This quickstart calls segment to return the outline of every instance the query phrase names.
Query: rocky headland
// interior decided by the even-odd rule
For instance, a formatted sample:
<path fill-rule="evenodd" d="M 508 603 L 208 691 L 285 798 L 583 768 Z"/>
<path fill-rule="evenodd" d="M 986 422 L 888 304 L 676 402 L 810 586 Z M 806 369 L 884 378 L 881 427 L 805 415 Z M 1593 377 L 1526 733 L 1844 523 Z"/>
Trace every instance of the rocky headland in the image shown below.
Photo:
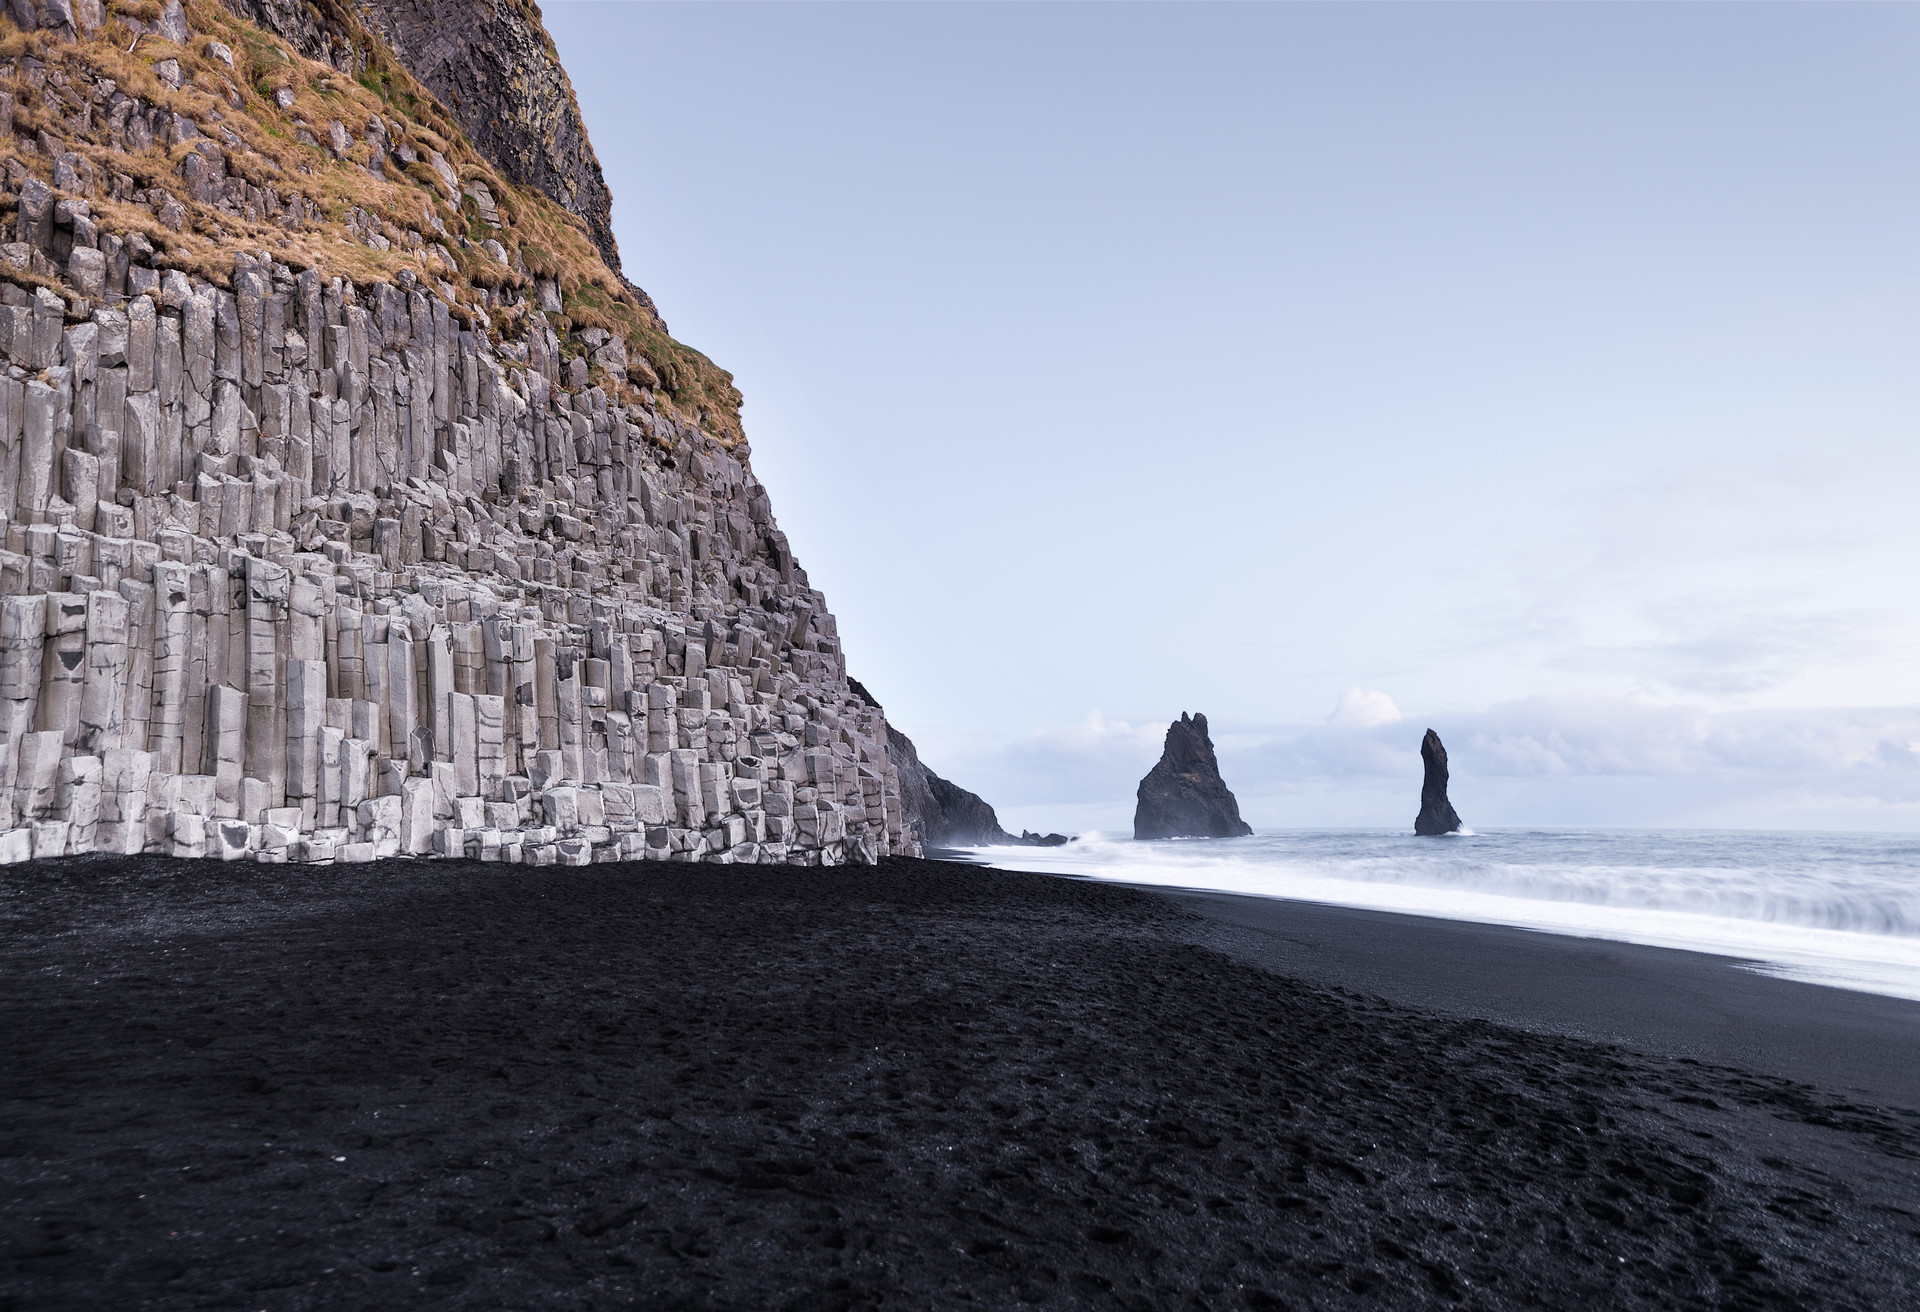
<path fill-rule="evenodd" d="M 547 865 L 630 858 L 828 864 L 917 852 L 920 840 L 880 708 L 850 691 L 833 615 L 797 561 L 753 468 L 731 376 L 677 340 L 618 266 L 604 181 L 537 8 L 510 0 L 296 4 L 286 0 L 17 0 L 0 26 L 0 664 L 0 861 L 95 851 L 321 863 L 426 853 Z"/>
<path fill-rule="evenodd" d="M 887 734 L 888 754 L 898 773 L 902 813 L 911 838 L 929 848 L 1018 844 L 1024 841 L 1003 831 L 993 807 L 979 796 L 939 776 L 922 762 L 913 741 L 889 722 Z M 884 711 L 879 702 L 860 681 L 849 677 L 848 684 L 853 695 L 877 711 Z"/>
<path fill-rule="evenodd" d="M 1149 839 L 1246 836 L 1253 831 L 1240 817 L 1237 801 L 1222 778 L 1204 714 L 1183 715 L 1168 728 L 1162 757 L 1138 785 L 1134 834 L 1135 840 Z"/>

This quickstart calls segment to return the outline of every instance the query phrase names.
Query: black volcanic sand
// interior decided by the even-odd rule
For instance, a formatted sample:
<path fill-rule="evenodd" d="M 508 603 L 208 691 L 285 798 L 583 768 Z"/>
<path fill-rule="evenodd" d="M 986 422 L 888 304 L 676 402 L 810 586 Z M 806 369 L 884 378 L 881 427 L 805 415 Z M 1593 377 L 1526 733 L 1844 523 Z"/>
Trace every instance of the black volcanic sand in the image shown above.
<path fill-rule="evenodd" d="M 81 858 L 0 871 L 0 1179 L 0 1308 L 739 1308 L 1120 1307 L 1146 1309 L 1373 1307 L 1891 1308 L 1920 1306 L 1920 1120 L 1772 1077 L 1474 1020 L 1294 979 L 1198 941 L 1206 924 L 1171 896 L 924 861 L 853 871 L 643 865 L 566 870 L 417 862 L 323 869 Z"/>
<path fill-rule="evenodd" d="M 1582 1037 L 1816 1084 L 1846 1099 L 1920 1109 L 1920 1002 L 1775 978 L 1732 958 L 1590 938 L 1241 895 L 1181 891 L 1168 894 L 1209 922 L 1196 939 L 1297 978 L 1383 997 L 1420 1009 L 1485 1018 L 1522 1028 Z"/>

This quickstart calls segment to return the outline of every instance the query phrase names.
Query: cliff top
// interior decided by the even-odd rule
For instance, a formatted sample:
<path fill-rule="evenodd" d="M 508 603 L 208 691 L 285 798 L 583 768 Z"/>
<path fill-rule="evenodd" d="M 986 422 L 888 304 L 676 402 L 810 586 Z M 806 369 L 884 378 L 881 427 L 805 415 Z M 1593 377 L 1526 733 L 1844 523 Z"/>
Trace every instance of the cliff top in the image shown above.
<path fill-rule="evenodd" d="M 11 227 L 30 181 L 44 182 L 99 229 L 153 250 L 147 261 L 230 288 L 235 254 L 268 250 L 277 262 L 366 286 L 410 275 L 440 292 L 462 324 L 498 341 L 519 336 L 531 315 L 543 314 L 573 355 L 591 358 L 597 328 L 626 341 L 633 385 L 652 388 L 729 447 L 741 441 L 740 396 L 729 374 L 669 335 L 650 302 L 611 265 L 588 220 L 502 171 L 440 100 L 363 21 L 337 4 L 325 5 L 325 26 L 296 43 L 208 0 L 79 0 L 19 4 L 37 19 L 29 30 L 12 11 L 0 24 L 0 145 L 7 174 L 0 215 Z M 67 292 L 20 244 L 0 260 L 0 278 Z M 572 107 L 563 75 L 546 103 Z M 298 9 L 283 2 L 254 5 L 265 13 Z"/>
<path fill-rule="evenodd" d="M 397 58 L 441 101 L 482 152 L 511 181 L 535 189 L 581 219 L 607 265 L 618 273 L 621 266 L 611 224 L 611 197 L 587 134 L 573 89 L 537 6 L 529 0 L 351 0 L 351 9 L 336 0 L 223 0 L 227 7 L 290 42 L 307 57 L 329 63 L 355 47 L 353 16 L 381 37 Z M 631 288 L 641 303 L 651 306 L 643 291 Z"/>

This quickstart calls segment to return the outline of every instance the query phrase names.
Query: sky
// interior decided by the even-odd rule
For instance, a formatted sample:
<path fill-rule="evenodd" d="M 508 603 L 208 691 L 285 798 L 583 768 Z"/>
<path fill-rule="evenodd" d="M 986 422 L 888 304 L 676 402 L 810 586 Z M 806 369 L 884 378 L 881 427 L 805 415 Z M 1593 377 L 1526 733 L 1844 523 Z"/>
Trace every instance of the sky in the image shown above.
<path fill-rule="evenodd" d="M 836 614 L 851 666 L 936 771 L 987 797 L 1010 828 L 1123 830 L 1171 718 L 1207 713 L 1226 779 L 1255 826 L 1411 825 L 1426 726 L 1448 742 L 1456 805 L 1469 824 L 1920 829 L 1920 5 L 881 4 L 545 3 L 545 12 L 611 188 L 622 260 L 675 332 L 735 374 L 757 471 L 801 562 Z"/>

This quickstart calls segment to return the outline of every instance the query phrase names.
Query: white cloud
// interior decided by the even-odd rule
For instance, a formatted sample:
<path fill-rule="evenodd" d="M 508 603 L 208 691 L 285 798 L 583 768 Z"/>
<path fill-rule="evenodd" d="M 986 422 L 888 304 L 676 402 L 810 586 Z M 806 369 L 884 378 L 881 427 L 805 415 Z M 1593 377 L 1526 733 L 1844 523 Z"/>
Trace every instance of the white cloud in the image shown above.
<path fill-rule="evenodd" d="M 1404 717 L 1390 696 L 1383 692 L 1350 688 L 1341 693 L 1335 708 L 1327 722 L 1335 727 L 1362 729 L 1396 723 Z"/>
<path fill-rule="evenodd" d="M 1080 721 L 1010 740 L 944 752 L 927 763 L 936 771 L 998 805 L 1027 807 L 1105 802 L 1114 797 L 1126 797 L 1129 806 L 1139 779 L 1159 757 L 1166 730 L 1163 724 L 1136 724 L 1094 711 Z"/>
<path fill-rule="evenodd" d="M 1466 718 L 1451 750 L 1452 757 L 1472 760 L 1478 772 L 1489 775 L 1568 777 L 1620 774 L 1672 776 L 1696 771 L 1705 764 L 1700 754 L 1708 718 L 1699 708 L 1636 697 L 1600 698 L 1538 697 L 1498 705 Z"/>

